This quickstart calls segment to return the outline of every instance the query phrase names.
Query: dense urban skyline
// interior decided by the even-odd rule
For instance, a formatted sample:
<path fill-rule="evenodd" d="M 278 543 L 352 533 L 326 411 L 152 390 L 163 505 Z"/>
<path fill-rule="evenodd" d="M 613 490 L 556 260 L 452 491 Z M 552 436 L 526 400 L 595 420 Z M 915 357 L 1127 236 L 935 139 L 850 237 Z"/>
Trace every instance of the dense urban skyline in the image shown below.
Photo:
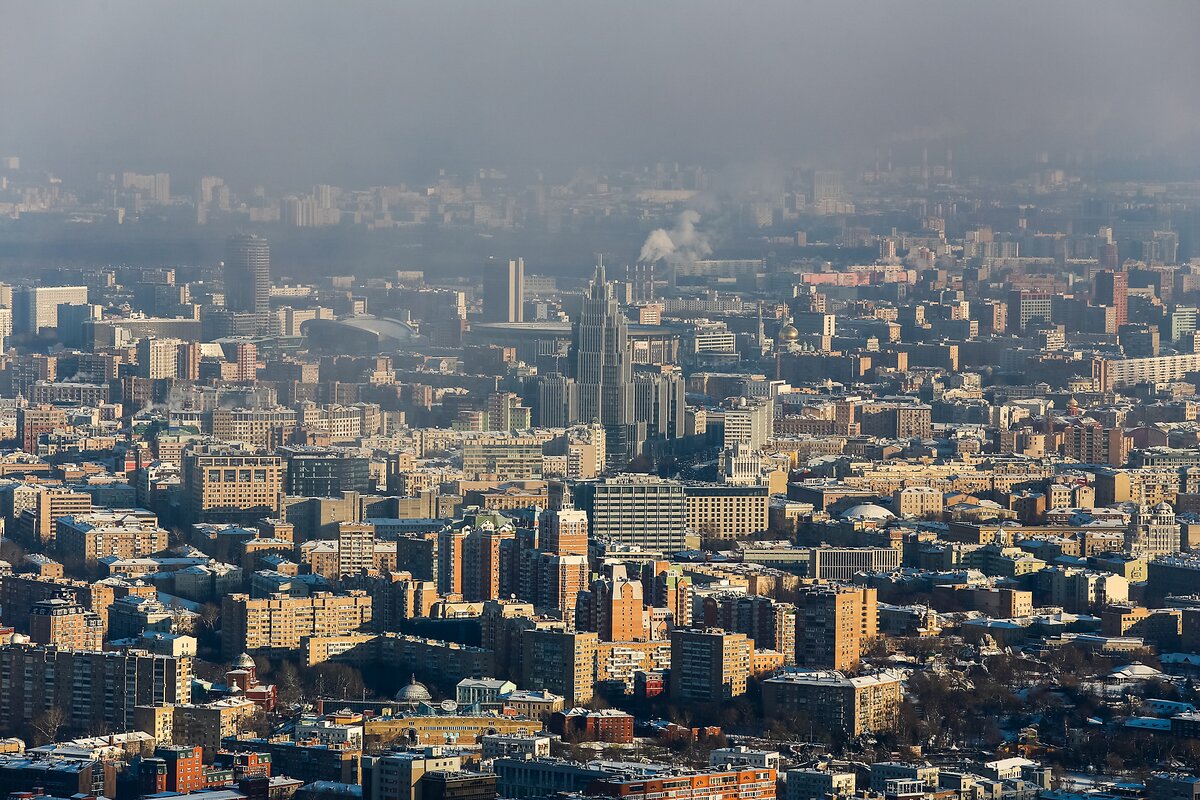
<path fill-rule="evenodd" d="M 0 14 L 0 800 L 1200 800 L 1200 190 L 1197 8 L 1191 4 L 1091 2 L 728 3 L 715 0 L 587 3 L 7 3 Z"/>

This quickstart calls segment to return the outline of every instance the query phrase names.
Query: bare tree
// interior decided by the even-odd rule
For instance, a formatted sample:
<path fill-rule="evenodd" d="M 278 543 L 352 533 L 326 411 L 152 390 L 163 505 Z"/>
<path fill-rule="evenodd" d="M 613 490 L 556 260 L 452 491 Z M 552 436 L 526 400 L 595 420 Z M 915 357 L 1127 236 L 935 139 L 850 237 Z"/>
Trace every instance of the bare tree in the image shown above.
<path fill-rule="evenodd" d="M 34 718 L 31 722 L 31 728 L 39 745 L 56 742 L 60 732 L 68 723 L 66 711 L 56 706 L 48 709 Z"/>

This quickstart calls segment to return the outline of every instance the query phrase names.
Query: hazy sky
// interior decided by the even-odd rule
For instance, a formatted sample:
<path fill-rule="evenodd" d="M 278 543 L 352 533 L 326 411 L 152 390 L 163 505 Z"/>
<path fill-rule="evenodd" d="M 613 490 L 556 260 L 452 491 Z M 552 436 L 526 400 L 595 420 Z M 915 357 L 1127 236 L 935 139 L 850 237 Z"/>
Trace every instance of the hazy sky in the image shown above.
<path fill-rule="evenodd" d="M 1200 128 L 1200 47 L 1200 3 L 1091 0 L 897 0 L 814 2 L 803 0 L 620 0 L 521 2 L 401 2 L 210 0 L 200 2 L 0 1 L 0 153 L 77 171 L 124 168 L 224 175 L 238 183 L 261 179 L 302 187 L 316 180 L 363 184 L 465 163 L 557 164 L 665 159 L 710 161 L 803 158 L 870 148 L 879 143 L 945 136 L 1001 149 L 1072 143 L 1138 152 L 1196 141 Z"/>

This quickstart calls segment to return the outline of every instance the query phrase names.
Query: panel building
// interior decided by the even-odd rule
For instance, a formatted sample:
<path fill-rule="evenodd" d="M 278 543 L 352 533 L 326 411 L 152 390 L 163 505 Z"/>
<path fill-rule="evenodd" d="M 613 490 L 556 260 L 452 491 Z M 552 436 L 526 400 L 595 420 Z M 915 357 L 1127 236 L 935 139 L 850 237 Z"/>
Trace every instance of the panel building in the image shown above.
<path fill-rule="evenodd" d="M 50 708 L 58 708 L 66 713 L 66 728 L 83 734 L 101 727 L 110 730 L 130 730 L 134 724 L 134 711 L 137 706 L 190 703 L 192 677 L 190 657 L 153 655 L 144 651 L 110 652 L 89 652 L 21 644 L 0 646 L 0 680 L 5 687 L 5 702 L 0 703 L 0 725 L 10 730 L 32 721 Z"/>

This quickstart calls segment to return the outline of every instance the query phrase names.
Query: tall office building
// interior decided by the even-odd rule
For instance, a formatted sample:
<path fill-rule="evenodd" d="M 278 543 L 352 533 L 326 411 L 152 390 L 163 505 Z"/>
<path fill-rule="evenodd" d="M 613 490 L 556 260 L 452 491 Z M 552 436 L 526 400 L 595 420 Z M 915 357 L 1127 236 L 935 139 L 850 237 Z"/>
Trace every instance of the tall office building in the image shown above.
<path fill-rule="evenodd" d="M 634 377 L 635 412 L 637 421 L 646 423 L 646 438 L 679 438 L 683 436 L 686 407 L 685 396 L 685 381 L 678 366 L 663 366 L 641 367 Z"/>
<path fill-rule="evenodd" d="M 1128 273 L 1112 270 L 1105 270 L 1096 274 L 1095 281 L 1095 304 L 1102 306 L 1109 306 L 1115 309 L 1117 327 L 1125 325 L 1128 320 Z"/>
<path fill-rule="evenodd" d="M 237 234 L 228 238 L 224 271 L 226 294 L 226 308 L 232 312 L 260 315 L 264 326 L 270 310 L 270 251 L 267 239 L 254 235 Z"/>
<path fill-rule="evenodd" d="M 724 448 L 732 448 L 739 444 L 745 445 L 754 450 L 762 449 L 773 434 L 774 410 L 774 401 L 768 398 L 754 399 L 739 397 L 725 403 L 722 413 L 724 435 L 723 444 Z"/>
<path fill-rule="evenodd" d="M 602 259 L 598 265 L 572 332 L 572 362 L 578 395 L 580 419 L 585 422 L 597 421 L 605 428 L 608 465 L 617 468 L 629 462 L 640 448 L 640 436 L 634 423 L 634 390 L 632 380 L 632 365 L 628 339 L 628 322 L 621 312 L 612 284 L 606 281 Z"/>
<path fill-rule="evenodd" d="M 182 458 L 181 481 L 186 506 L 192 519 L 202 522 L 223 522 L 249 525 L 264 517 L 273 517 L 279 513 L 283 479 L 283 466 L 281 457 L 263 455 L 224 445 L 208 445 L 189 449 Z"/>
<path fill-rule="evenodd" d="M 12 325 L 14 333 L 35 334 L 46 328 L 57 328 L 59 324 L 59 305 L 82 305 L 88 303 L 88 286 L 38 286 L 36 287 L 19 287 L 13 293 L 12 304 Z"/>
<path fill-rule="evenodd" d="M 574 379 L 555 373 L 539 376 L 532 386 L 529 398 L 535 423 L 544 427 L 567 427 L 579 422 L 578 392 Z"/>
<path fill-rule="evenodd" d="M 571 488 L 575 505 L 588 513 L 590 533 L 594 538 L 649 549 L 663 553 L 673 553 L 684 549 L 687 526 L 687 511 L 684 484 L 648 475 L 624 474 L 595 481 L 582 482 Z"/>
<path fill-rule="evenodd" d="M 488 322 L 524 322 L 524 263 L 522 257 L 502 262 L 489 263 L 484 269 L 483 284 L 483 319 Z"/>

